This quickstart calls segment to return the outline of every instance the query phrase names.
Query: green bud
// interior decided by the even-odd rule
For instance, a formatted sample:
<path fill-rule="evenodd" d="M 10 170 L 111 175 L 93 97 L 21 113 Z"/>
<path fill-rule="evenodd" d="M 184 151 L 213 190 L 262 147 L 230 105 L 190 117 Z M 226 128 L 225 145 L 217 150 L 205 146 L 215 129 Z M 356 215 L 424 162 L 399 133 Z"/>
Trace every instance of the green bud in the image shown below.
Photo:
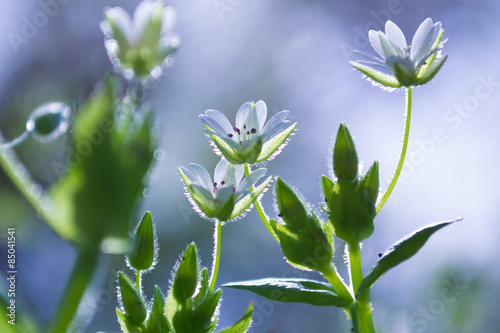
<path fill-rule="evenodd" d="M 139 291 L 130 280 L 123 272 L 118 272 L 118 279 L 120 291 L 121 301 L 126 316 L 129 322 L 134 325 L 139 325 L 143 323 L 146 318 L 147 314 L 147 309 L 144 301 Z"/>
<path fill-rule="evenodd" d="M 148 210 L 144 215 L 136 229 L 133 237 L 134 239 L 134 248 L 128 256 L 128 261 L 130 265 L 137 270 L 148 270 L 154 265 L 156 251 L 155 250 L 156 246 L 154 228 L 151 214 Z"/>
<path fill-rule="evenodd" d="M 276 184 L 276 195 L 279 210 L 285 224 L 280 224 L 274 223 L 273 230 L 274 228 L 280 241 L 280 245 L 285 256 L 290 264 L 298 268 L 308 270 L 320 270 L 330 265 L 333 255 L 333 238 L 330 232 L 325 229 L 326 225 L 300 200 L 295 192 L 281 179 L 277 177 Z"/>
<path fill-rule="evenodd" d="M 359 184 L 357 191 L 362 201 L 367 209 L 374 218 L 375 214 L 375 206 L 379 193 L 379 165 L 377 161 L 375 161 L 370 168 L 366 174 L 362 179 Z"/>
<path fill-rule="evenodd" d="M 303 203 L 301 201 L 291 187 L 286 184 L 281 178 L 277 177 L 276 182 L 276 197 L 279 211 L 281 216 L 285 222 L 288 227 L 295 232 L 297 232 L 306 227 L 308 220 L 308 215 Z"/>
<path fill-rule="evenodd" d="M 341 122 L 337 135 L 333 155 L 333 167 L 335 175 L 340 179 L 342 178 L 351 181 L 356 180 L 358 175 L 358 157 L 353 139 L 352 138 L 346 125 Z"/>
<path fill-rule="evenodd" d="M 173 294 L 176 299 L 181 302 L 186 300 L 192 297 L 198 284 L 199 270 L 199 260 L 196 246 L 193 241 L 187 248 L 183 254 L 173 281 L 172 288 Z"/>
<path fill-rule="evenodd" d="M 150 315 L 147 321 L 147 331 L 151 333 L 168 333 L 172 331 L 172 330 L 164 314 L 165 302 L 164 296 L 161 290 L 158 286 L 155 286 L 154 291 L 154 295 L 153 302 L 151 310 Z"/>
<path fill-rule="evenodd" d="M 356 244 L 367 238 L 372 234 L 374 229 L 373 222 L 373 216 L 367 209 L 360 197 L 356 188 L 356 184 L 344 179 L 339 179 L 332 194 L 331 199 L 328 203 L 330 214 L 329 222 L 335 235 L 349 244 Z"/>
<path fill-rule="evenodd" d="M 45 142 L 54 140 L 67 130 L 68 121 L 71 111 L 70 107 L 63 103 L 51 103 L 42 106 L 34 110 L 30 116 L 26 125 L 26 130 L 33 135 L 34 138 L 40 141 Z"/>

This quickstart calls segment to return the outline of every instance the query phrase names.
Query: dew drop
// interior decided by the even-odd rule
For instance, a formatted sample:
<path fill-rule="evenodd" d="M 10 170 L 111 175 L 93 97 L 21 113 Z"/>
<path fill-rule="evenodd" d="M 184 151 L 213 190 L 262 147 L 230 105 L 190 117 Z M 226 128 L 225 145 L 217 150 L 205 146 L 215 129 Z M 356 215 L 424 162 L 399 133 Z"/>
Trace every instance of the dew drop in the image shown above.
<path fill-rule="evenodd" d="M 41 142 L 50 142 L 56 139 L 67 131 L 69 118 L 71 113 L 71 108 L 64 103 L 58 102 L 46 104 L 34 110 L 31 114 L 27 122 L 26 127 L 27 132 L 32 134 L 34 138 Z"/>
<path fill-rule="evenodd" d="M 163 161 L 166 155 L 166 151 L 163 149 L 156 149 L 154 152 L 154 158 L 158 161 Z"/>
<path fill-rule="evenodd" d="M 144 189 L 143 192 L 143 197 L 145 198 L 149 198 L 150 192 L 149 187 L 148 187 Z"/>

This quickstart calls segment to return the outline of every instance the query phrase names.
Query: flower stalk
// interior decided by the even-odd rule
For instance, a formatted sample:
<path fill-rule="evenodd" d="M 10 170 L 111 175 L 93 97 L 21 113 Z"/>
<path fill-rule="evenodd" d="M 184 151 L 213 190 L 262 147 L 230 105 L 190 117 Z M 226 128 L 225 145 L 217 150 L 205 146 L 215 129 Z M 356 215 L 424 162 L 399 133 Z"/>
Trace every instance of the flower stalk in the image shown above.
<path fill-rule="evenodd" d="M 221 238 L 222 221 L 218 221 L 215 225 L 214 238 L 214 245 L 213 262 L 209 289 L 208 294 L 210 294 L 214 291 L 218 275 L 220 263 L 221 251 Z"/>

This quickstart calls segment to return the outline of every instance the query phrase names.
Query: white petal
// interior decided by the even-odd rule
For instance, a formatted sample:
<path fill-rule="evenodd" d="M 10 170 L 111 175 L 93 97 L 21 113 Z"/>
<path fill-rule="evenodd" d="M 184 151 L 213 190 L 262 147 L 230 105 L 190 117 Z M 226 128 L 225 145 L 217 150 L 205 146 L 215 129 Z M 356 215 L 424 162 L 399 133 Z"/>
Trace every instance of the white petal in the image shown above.
<path fill-rule="evenodd" d="M 233 127 L 229 121 L 224 114 L 219 111 L 215 110 L 206 110 L 204 115 L 199 116 L 200 120 L 209 127 L 215 132 L 219 134 L 219 136 L 227 136 L 230 134 L 236 134 L 233 129 Z"/>
<path fill-rule="evenodd" d="M 164 8 L 162 15 L 162 35 L 166 34 L 172 31 L 174 26 L 176 22 L 176 17 L 177 17 L 175 9 L 169 6 L 168 6 Z"/>
<path fill-rule="evenodd" d="M 227 187 L 231 186 L 236 187 L 235 167 L 226 160 L 221 160 L 217 165 L 214 172 L 214 181 L 217 185 L 218 188 Z"/>
<path fill-rule="evenodd" d="M 235 173 L 235 186 L 240 183 L 245 173 L 244 170 L 244 166 L 242 165 L 234 165 Z"/>
<path fill-rule="evenodd" d="M 271 118 L 264 127 L 262 131 L 261 136 L 263 137 L 264 141 L 268 141 L 267 140 L 281 131 L 285 128 L 286 128 L 289 123 L 289 121 L 284 122 L 286 118 L 289 112 L 289 111 L 285 110 L 278 113 Z"/>
<path fill-rule="evenodd" d="M 264 126 L 267 116 L 267 107 L 264 101 L 260 100 L 256 103 L 255 102 L 255 107 L 257 115 L 258 121 L 258 132 L 259 134 L 262 130 Z"/>
<path fill-rule="evenodd" d="M 156 2 L 144 0 L 137 6 L 134 12 L 132 26 L 133 24 L 132 34 L 133 42 L 137 42 L 146 26 L 151 19 L 158 3 Z"/>
<path fill-rule="evenodd" d="M 264 177 L 268 169 L 264 168 L 260 168 L 251 173 L 251 174 L 243 179 L 236 189 L 236 192 L 237 198 L 244 194 L 248 192 L 248 190 L 256 184 L 260 179 Z"/>
<path fill-rule="evenodd" d="M 374 69 L 378 68 L 388 70 L 390 71 L 391 69 L 389 65 L 388 67 L 388 62 L 380 63 L 371 61 L 363 60 L 354 61 L 354 63 L 360 64 L 363 65 L 370 67 Z M 390 56 L 389 58 L 391 58 Z"/>
<path fill-rule="evenodd" d="M 113 22 L 116 26 L 126 37 L 130 44 L 132 37 L 132 20 L 129 14 L 123 8 L 119 7 L 112 8 L 107 8 L 105 11 L 105 17 L 109 20 Z"/>
<path fill-rule="evenodd" d="M 181 166 L 178 169 L 179 173 L 184 176 L 188 179 L 189 184 L 198 183 L 196 184 L 202 185 L 198 176 L 191 170 L 185 167 Z"/>
<path fill-rule="evenodd" d="M 369 37 L 370 43 L 376 52 L 384 59 L 386 58 L 385 55 L 385 53 L 383 49 L 380 41 L 380 37 L 379 32 L 374 30 L 370 30 L 369 33 Z"/>
<path fill-rule="evenodd" d="M 236 120 L 235 124 L 237 128 L 238 128 L 242 131 L 243 130 L 243 126 L 247 119 L 252 108 L 252 106 L 250 102 L 246 102 L 241 106 L 236 115 Z"/>
<path fill-rule="evenodd" d="M 358 51 L 359 50 L 353 50 L 353 53 L 357 54 L 367 59 L 368 60 L 375 62 L 381 63 L 381 64 L 385 63 L 384 60 L 381 59 L 370 54 Z"/>
<path fill-rule="evenodd" d="M 392 56 L 398 56 L 398 54 L 392 45 L 387 38 L 387 37 L 384 33 L 380 32 L 379 33 L 379 34 L 381 46 L 385 54 L 384 59 L 386 59 Z"/>
<path fill-rule="evenodd" d="M 428 40 L 429 35 L 432 31 L 433 25 L 432 19 L 427 18 L 418 28 L 412 40 L 410 53 L 411 60 L 418 64 L 424 55 L 421 49 L 425 49 L 426 40 Z"/>
<path fill-rule="evenodd" d="M 202 186 L 206 188 L 206 189 L 210 191 L 213 187 L 212 180 L 210 176 L 210 175 L 206 169 L 199 165 L 191 162 L 190 167 L 193 172 L 198 178 Z"/>
<path fill-rule="evenodd" d="M 405 36 L 401 30 L 396 24 L 391 21 L 387 21 L 385 27 L 385 31 L 388 39 L 394 47 L 398 53 L 400 57 L 406 57 L 407 48 L 408 48 Z"/>

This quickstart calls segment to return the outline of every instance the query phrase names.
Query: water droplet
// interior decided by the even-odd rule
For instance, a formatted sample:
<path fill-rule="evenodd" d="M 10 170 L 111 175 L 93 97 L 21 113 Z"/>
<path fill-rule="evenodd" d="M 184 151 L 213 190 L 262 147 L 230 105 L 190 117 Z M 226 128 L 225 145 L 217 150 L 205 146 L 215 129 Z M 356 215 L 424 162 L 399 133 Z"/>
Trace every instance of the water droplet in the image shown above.
<path fill-rule="evenodd" d="M 163 161 L 166 155 L 166 151 L 163 149 L 156 149 L 154 152 L 154 158 L 158 161 Z"/>
<path fill-rule="evenodd" d="M 148 198 L 150 193 L 150 192 L 149 188 L 145 188 L 143 191 L 143 196 L 144 198 Z"/>
<path fill-rule="evenodd" d="M 69 118 L 71 113 L 71 108 L 64 103 L 58 102 L 56 103 L 52 103 L 46 104 L 34 110 L 31 114 L 27 122 L 26 127 L 27 132 L 32 134 L 35 139 L 42 142 L 49 142 L 56 139 L 67 131 Z"/>

